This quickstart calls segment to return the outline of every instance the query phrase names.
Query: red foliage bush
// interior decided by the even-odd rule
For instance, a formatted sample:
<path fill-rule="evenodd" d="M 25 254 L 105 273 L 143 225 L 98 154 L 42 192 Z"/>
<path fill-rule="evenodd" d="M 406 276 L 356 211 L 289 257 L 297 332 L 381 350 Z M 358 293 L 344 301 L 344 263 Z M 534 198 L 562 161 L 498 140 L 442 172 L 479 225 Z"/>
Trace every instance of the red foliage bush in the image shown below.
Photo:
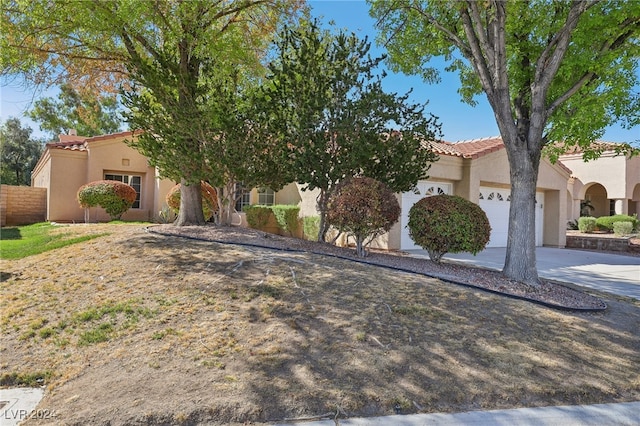
<path fill-rule="evenodd" d="M 336 186 L 328 202 L 327 222 L 341 231 L 353 235 L 356 239 L 356 249 L 358 256 L 366 256 L 365 247 L 376 237 L 388 231 L 398 219 L 400 214 L 400 206 L 394 193 L 387 185 L 374 179 L 366 177 L 358 177 L 345 180 Z"/>
<path fill-rule="evenodd" d="M 103 207 L 112 220 L 120 219 L 123 213 L 127 211 L 136 200 L 137 194 L 134 188 L 122 182 L 109 180 L 93 181 L 83 186 L 78 190 L 77 197 L 80 207 L 85 208 L 98 206 Z"/>

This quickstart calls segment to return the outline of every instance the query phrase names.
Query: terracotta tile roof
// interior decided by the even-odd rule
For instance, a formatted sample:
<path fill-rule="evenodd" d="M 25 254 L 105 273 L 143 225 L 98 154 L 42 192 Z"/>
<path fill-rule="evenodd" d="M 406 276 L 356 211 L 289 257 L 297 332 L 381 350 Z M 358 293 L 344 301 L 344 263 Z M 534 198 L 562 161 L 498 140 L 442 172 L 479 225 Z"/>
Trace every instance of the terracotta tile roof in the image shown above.
<path fill-rule="evenodd" d="M 435 153 L 442 155 L 448 155 L 466 158 L 475 159 L 496 151 L 503 149 L 504 145 L 500 137 L 489 137 L 481 139 L 467 140 L 454 143 L 439 141 L 430 143 Z"/>
<path fill-rule="evenodd" d="M 592 142 L 590 148 L 595 151 L 603 152 L 612 151 L 616 151 L 616 149 L 621 147 L 623 144 L 613 142 L 599 141 L 601 140 Z M 585 151 L 582 147 L 575 145 L 567 148 L 563 155 L 581 154 Z M 557 146 L 564 148 L 563 143 L 558 143 Z"/>
<path fill-rule="evenodd" d="M 453 143 L 443 141 L 429 142 L 435 152 L 440 155 L 448 155 L 471 159 L 475 159 L 499 150 L 504 149 L 504 145 L 500 136 L 494 136 L 480 139 L 466 140 Z M 560 161 L 556 161 L 556 165 L 570 175 L 572 174 L 572 171 Z"/>
<path fill-rule="evenodd" d="M 124 131 L 124 132 L 102 135 L 86 138 L 86 142 L 91 142 L 111 139 L 115 138 L 131 136 L 140 134 L 143 131 L 135 131 L 137 132 L 129 131 Z"/>
<path fill-rule="evenodd" d="M 71 141 L 67 142 L 55 142 L 47 143 L 46 146 L 51 149 L 59 149 L 75 151 L 87 151 L 87 145 L 85 141 Z"/>
<path fill-rule="evenodd" d="M 47 143 L 47 147 L 54 149 L 60 149 L 76 151 L 88 151 L 88 143 L 122 137 L 131 136 L 140 132 L 135 132 L 127 131 L 112 134 L 102 135 L 91 137 L 87 137 L 72 135 L 60 135 L 60 142 L 55 142 Z"/>

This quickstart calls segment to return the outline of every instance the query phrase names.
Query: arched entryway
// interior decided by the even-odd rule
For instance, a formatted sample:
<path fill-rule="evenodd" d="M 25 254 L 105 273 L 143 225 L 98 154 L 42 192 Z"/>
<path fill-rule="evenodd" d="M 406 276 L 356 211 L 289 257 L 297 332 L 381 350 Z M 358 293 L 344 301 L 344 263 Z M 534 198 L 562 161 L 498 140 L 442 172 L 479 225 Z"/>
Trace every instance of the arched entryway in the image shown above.
<path fill-rule="evenodd" d="M 585 194 L 584 201 L 581 205 L 581 215 L 587 215 L 595 217 L 606 216 L 610 216 L 610 204 L 608 199 L 607 192 L 603 185 L 595 183 L 587 187 Z M 589 212 L 588 215 L 584 213 Z"/>

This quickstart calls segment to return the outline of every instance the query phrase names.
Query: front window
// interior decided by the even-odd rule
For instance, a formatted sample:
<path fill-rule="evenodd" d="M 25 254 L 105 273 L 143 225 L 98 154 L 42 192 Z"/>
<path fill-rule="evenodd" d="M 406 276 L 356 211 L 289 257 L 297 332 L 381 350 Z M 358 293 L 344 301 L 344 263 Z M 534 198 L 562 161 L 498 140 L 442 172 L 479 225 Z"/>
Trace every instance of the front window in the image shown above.
<path fill-rule="evenodd" d="M 235 210 L 238 212 L 242 212 L 244 207 L 250 205 L 250 192 L 245 189 L 241 183 L 236 183 L 234 188 L 235 204 Z"/>
<path fill-rule="evenodd" d="M 140 209 L 141 191 L 141 176 L 137 175 L 131 175 L 109 174 L 105 174 L 104 180 L 112 180 L 122 182 L 129 185 L 135 189 L 136 193 L 136 199 L 132 205 L 132 208 Z"/>
<path fill-rule="evenodd" d="M 258 203 L 259 205 L 263 205 L 270 206 L 275 204 L 275 192 L 272 190 L 268 188 L 259 188 L 258 191 Z"/>

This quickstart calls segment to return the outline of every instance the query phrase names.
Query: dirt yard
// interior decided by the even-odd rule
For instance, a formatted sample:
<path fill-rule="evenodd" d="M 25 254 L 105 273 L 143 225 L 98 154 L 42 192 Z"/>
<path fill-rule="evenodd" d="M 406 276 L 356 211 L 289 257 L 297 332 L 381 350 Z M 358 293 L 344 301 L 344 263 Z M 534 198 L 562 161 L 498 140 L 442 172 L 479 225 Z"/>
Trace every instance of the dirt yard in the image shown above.
<path fill-rule="evenodd" d="M 48 391 L 39 408 L 56 414 L 56 418 L 25 423 L 67 425 L 250 424 L 311 416 L 340 417 L 388 415 L 399 405 L 402 413 L 443 412 L 550 405 L 634 401 L 640 399 L 640 301 L 590 292 L 608 306 L 601 312 L 562 311 L 416 274 L 363 264 L 331 256 L 216 243 L 150 233 L 139 225 L 76 225 L 72 232 L 111 233 L 107 236 L 20 260 L 2 262 L 0 296 L 0 371 L 3 385 L 11 385 L 26 377 L 39 378 Z M 456 267 L 447 271 L 469 277 L 484 277 L 487 271 Z M 402 266 L 402 257 L 395 256 L 394 266 Z"/>

